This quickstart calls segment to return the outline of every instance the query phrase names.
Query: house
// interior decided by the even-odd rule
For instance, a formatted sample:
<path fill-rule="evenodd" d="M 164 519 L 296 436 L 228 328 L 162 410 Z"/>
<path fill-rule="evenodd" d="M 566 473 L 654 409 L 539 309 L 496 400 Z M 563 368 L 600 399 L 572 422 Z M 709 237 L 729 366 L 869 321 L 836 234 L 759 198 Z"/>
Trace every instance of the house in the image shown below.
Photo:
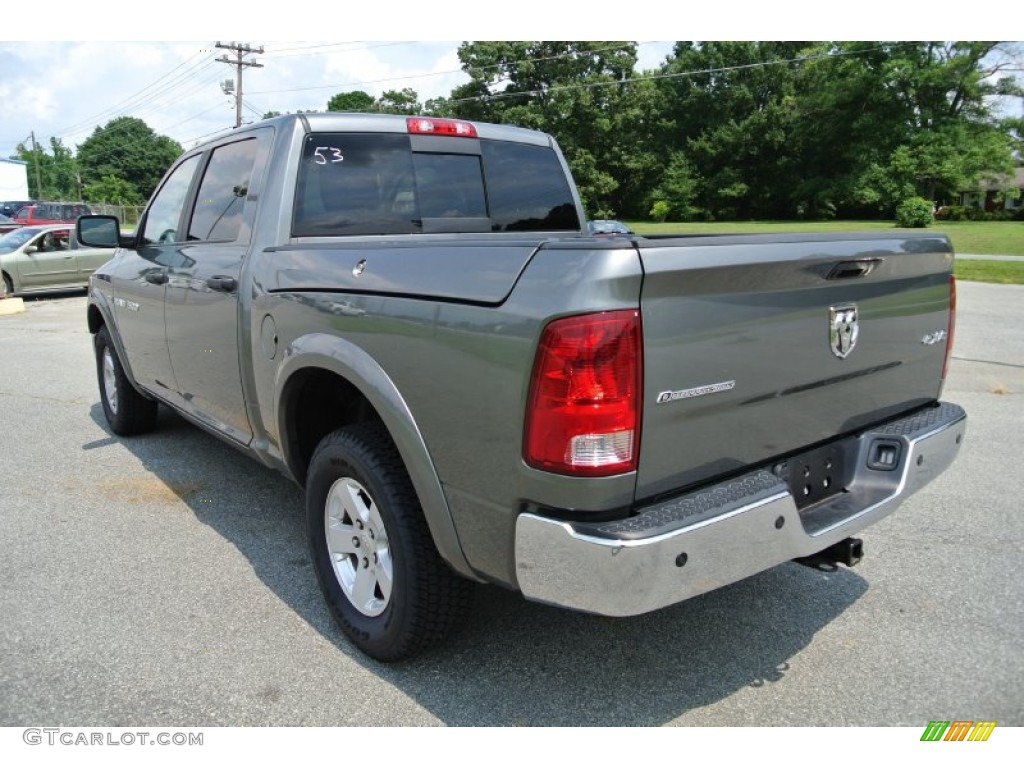
<path fill-rule="evenodd" d="M 993 211 L 1003 209 L 1014 211 L 1024 207 L 1024 167 L 1018 167 L 1012 176 L 1001 174 L 994 177 L 984 178 L 978 187 L 974 189 L 960 192 L 959 205 L 980 208 L 987 211 Z M 1016 197 L 1005 193 L 1015 189 L 1017 193 Z"/>

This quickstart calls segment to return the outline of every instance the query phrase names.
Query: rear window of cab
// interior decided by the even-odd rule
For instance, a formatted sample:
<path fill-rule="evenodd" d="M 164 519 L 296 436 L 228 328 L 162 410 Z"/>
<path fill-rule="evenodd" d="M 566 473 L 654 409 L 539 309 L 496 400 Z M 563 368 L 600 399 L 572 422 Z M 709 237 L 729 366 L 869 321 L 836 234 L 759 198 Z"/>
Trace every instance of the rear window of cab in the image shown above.
<path fill-rule="evenodd" d="M 297 183 L 292 236 L 308 236 L 555 231 L 579 231 L 580 224 L 568 182 L 554 150 L 550 147 L 483 139 L 372 133 L 317 133 L 305 137 Z"/>

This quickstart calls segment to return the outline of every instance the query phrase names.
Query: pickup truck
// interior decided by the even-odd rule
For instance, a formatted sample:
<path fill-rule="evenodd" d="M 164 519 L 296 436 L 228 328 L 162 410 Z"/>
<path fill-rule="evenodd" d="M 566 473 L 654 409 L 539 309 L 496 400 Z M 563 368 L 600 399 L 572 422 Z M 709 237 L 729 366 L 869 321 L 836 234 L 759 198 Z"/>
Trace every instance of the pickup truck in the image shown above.
<path fill-rule="evenodd" d="M 818 566 L 854 565 L 863 553 L 857 532 L 886 515 L 952 463 L 965 433 L 965 412 L 940 400 L 954 329 L 953 252 L 944 235 L 916 233 L 592 237 L 564 158 L 552 136 L 509 126 L 393 115 L 309 114 L 273 118 L 210 140 L 185 153 L 166 174 L 132 236 L 122 235 L 115 217 L 83 216 L 76 225 L 82 243 L 117 249 L 90 281 L 87 321 L 94 341 L 101 406 L 114 434 L 150 431 L 161 403 L 304 487 L 307 537 L 319 585 L 337 623 L 354 645 L 381 661 L 410 657 L 443 638 L 465 615 L 475 581 L 502 585 L 533 600 L 602 615 L 627 616 L 652 611 L 793 560 Z"/>

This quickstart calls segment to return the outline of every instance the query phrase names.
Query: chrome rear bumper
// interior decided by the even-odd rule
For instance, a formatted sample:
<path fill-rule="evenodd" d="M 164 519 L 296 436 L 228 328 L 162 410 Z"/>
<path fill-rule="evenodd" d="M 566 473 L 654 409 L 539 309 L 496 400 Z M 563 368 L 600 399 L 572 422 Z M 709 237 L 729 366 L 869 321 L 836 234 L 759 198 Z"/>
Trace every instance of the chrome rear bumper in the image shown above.
<path fill-rule="evenodd" d="M 637 516 L 607 524 L 570 523 L 524 512 L 517 520 L 515 550 L 517 579 L 524 595 L 533 600 L 611 616 L 635 615 L 651 611 L 742 579 L 792 559 L 812 555 L 852 535 L 894 511 L 901 502 L 943 472 L 957 456 L 965 432 L 966 414 L 958 405 L 945 403 L 869 430 L 855 438 L 855 465 L 845 491 L 800 512 L 786 483 L 765 469 L 637 511 Z M 881 443 L 900 445 L 898 462 L 889 469 L 871 469 Z"/>

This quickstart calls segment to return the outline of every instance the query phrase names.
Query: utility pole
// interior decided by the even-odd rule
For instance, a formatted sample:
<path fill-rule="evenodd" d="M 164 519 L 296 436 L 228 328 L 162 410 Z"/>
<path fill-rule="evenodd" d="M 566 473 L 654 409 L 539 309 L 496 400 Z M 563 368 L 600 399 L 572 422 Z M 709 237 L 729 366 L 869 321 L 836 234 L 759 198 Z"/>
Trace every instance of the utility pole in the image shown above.
<path fill-rule="evenodd" d="M 35 139 L 34 130 L 32 130 L 30 134 L 31 138 L 37 188 L 36 193 L 39 199 L 43 199 L 41 183 L 39 161 L 39 148 Z"/>
<path fill-rule="evenodd" d="M 227 54 L 215 60 L 218 62 L 236 65 L 237 71 L 237 86 L 235 95 L 236 103 L 236 119 L 235 128 L 240 127 L 242 119 L 242 99 L 243 95 L 242 80 L 243 67 L 253 67 L 262 68 L 264 65 L 251 61 L 245 61 L 242 56 L 248 53 L 263 54 L 265 49 L 261 46 L 256 50 L 247 44 L 232 43 L 224 44 L 218 41 L 215 47 L 235 51 L 235 60 L 230 59 Z"/>

